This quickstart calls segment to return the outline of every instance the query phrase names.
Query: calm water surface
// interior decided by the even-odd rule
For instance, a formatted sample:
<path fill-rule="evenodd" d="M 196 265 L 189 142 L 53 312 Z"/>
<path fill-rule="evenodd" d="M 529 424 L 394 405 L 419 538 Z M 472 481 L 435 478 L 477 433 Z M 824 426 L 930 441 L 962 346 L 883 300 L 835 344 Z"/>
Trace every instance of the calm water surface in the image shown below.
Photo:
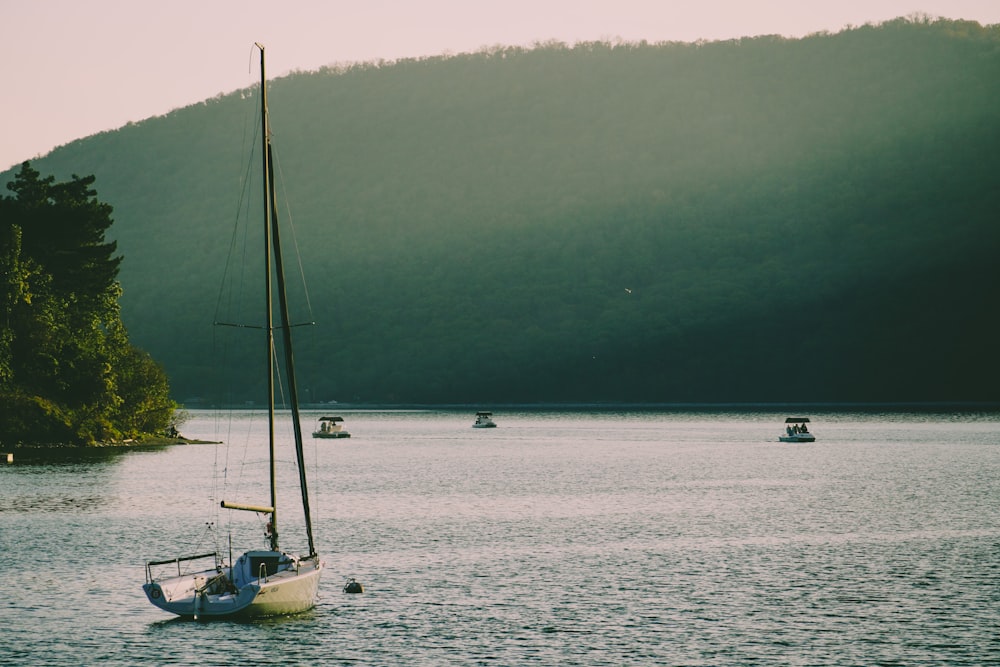
<path fill-rule="evenodd" d="M 1000 665 L 1000 415 L 825 414 L 813 416 L 816 444 L 792 445 L 776 442 L 784 414 L 497 412 L 498 429 L 473 430 L 471 412 L 343 412 L 350 440 L 308 440 L 307 455 L 318 548 L 328 564 L 316 610 L 297 617 L 248 623 L 176 621 L 146 602 L 144 561 L 223 548 L 230 533 L 236 550 L 263 545 L 263 525 L 254 515 L 217 510 L 219 499 L 266 504 L 265 426 L 261 415 L 196 413 L 182 429 L 187 437 L 226 441 L 229 446 L 197 445 L 100 454 L 43 464 L 22 460 L 0 468 L 0 551 L 6 558 L 0 585 L 0 665 L 245 665 L 249 664 L 400 665 Z M 284 548 L 303 549 L 301 510 L 290 493 L 281 495 L 279 522 Z M 297 476 L 290 452 L 278 464 L 279 475 L 292 484 Z M 346 595 L 341 588 L 350 576 L 365 584 L 364 595 Z M 303 418 L 308 432 L 319 413 Z"/>

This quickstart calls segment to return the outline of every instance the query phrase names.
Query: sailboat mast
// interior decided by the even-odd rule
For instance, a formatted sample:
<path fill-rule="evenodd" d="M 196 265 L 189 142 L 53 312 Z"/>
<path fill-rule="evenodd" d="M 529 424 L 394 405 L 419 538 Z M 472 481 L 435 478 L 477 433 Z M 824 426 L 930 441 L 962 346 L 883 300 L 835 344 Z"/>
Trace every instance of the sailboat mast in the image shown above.
<path fill-rule="evenodd" d="M 313 537 L 303 446 L 303 442 L 292 341 L 292 333 L 290 324 L 280 239 L 277 211 L 274 201 L 273 192 L 273 159 L 270 163 L 272 171 L 269 176 L 272 188 L 272 207 L 271 220 L 280 316 L 285 364 L 290 398 L 297 463 L 299 474 L 302 503 L 310 557 L 316 555 Z"/>
<path fill-rule="evenodd" d="M 275 192 L 273 158 L 270 142 L 266 98 L 266 84 L 263 45 L 257 44 L 261 54 L 261 64 L 263 160 L 265 180 L 265 252 L 267 316 L 268 361 L 269 445 L 271 473 L 271 501 L 273 510 L 271 516 L 271 550 L 278 550 L 278 536 L 276 515 L 275 463 L 274 410 L 274 334 L 272 308 L 271 260 L 273 248 L 274 268 L 278 294 L 280 324 L 282 331 L 283 350 L 291 405 L 296 457 L 300 481 L 300 488 L 310 557 L 316 554 L 313 535 L 307 485 L 300 414 L 292 342 L 292 335 L 286 293 Z"/>
<path fill-rule="evenodd" d="M 274 405 L 274 338 L 272 308 L 271 248 L 271 221 L 273 202 L 273 190 L 271 182 L 270 149 L 264 45 L 257 43 L 260 54 L 261 92 L 261 116 L 262 168 L 264 215 L 264 261 L 266 330 L 268 427 L 271 511 L 270 522 L 270 548 L 275 551 L 279 549 L 278 538 L 277 504 L 275 479 L 276 475 L 275 452 Z"/>

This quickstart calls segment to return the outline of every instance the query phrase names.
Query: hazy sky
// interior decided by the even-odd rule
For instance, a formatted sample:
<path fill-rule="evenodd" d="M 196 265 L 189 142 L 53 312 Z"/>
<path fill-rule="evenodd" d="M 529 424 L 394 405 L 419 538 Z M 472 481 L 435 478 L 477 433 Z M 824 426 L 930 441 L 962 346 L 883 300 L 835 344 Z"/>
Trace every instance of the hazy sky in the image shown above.
<path fill-rule="evenodd" d="M 269 77 L 295 70 L 310 70 L 332 63 L 468 52 L 490 45 L 524 45 L 554 39 L 566 42 L 612 39 L 660 41 L 711 40 L 765 34 L 801 36 L 918 13 L 975 20 L 985 24 L 1000 23 L 1000 0 L 353 0 L 270 0 L 0 0 L 0 60 L 3 70 L 0 115 L 0 170 L 46 153 L 57 146 L 253 84 L 251 48 L 255 40 L 267 46 Z"/>

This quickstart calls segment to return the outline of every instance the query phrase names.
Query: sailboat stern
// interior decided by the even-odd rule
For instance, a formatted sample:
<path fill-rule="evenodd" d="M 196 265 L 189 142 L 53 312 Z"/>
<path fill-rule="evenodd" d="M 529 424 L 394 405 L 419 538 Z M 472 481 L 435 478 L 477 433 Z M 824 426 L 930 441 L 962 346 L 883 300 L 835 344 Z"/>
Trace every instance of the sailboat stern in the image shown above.
<path fill-rule="evenodd" d="M 196 619 L 236 617 L 241 615 L 252 606 L 260 591 L 260 587 L 255 585 L 247 585 L 238 591 L 226 590 L 219 592 L 211 592 L 190 587 L 187 582 L 167 581 L 144 584 L 143 589 L 151 603 L 163 610 L 181 617 Z"/>
<path fill-rule="evenodd" d="M 162 610 L 184 617 L 196 618 L 203 617 L 237 615 L 250 608 L 260 591 L 260 586 L 250 581 L 238 587 L 232 581 L 233 572 L 231 568 L 219 566 L 214 568 L 156 579 L 150 574 L 143 589 L 149 601 Z"/>
<path fill-rule="evenodd" d="M 294 614 L 312 609 L 316 603 L 319 583 L 324 564 L 317 556 L 301 559 L 281 552 L 267 551 L 251 551 L 241 555 L 234 566 L 234 581 L 238 584 L 243 577 L 253 577 L 252 582 L 260 588 L 252 604 L 243 614 L 250 616 L 268 616 Z"/>

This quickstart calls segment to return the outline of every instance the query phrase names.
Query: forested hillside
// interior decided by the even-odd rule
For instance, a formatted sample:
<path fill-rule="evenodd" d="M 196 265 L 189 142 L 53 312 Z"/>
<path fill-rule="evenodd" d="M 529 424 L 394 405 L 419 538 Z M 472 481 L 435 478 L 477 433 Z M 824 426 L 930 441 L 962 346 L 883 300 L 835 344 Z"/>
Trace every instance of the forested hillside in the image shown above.
<path fill-rule="evenodd" d="M 997 300 L 1000 281 L 1000 26 L 927 19 L 900 20 L 799 39 L 764 37 L 712 43 L 544 45 L 390 63 L 368 63 L 279 78 L 268 89 L 279 171 L 307 282 L 315 327 L 298 329 L 300 384 L 308 400 L 392 402 L 677 401 L 927 401 L 998 400 Z M 218 298 L 254 144 L 256 89 L 248 89 L 70 144 L 31 164 L 45 175 L 94 174 L 101 199 L 115 206 L 110 233 L 121 253 L 122 315 L 133 341 L 166 367 L 176 399 L 216 399 Z M 262 353 L 250 346 L 234 400 L 258 400 L 264 390 L 250 367 Z"/>

